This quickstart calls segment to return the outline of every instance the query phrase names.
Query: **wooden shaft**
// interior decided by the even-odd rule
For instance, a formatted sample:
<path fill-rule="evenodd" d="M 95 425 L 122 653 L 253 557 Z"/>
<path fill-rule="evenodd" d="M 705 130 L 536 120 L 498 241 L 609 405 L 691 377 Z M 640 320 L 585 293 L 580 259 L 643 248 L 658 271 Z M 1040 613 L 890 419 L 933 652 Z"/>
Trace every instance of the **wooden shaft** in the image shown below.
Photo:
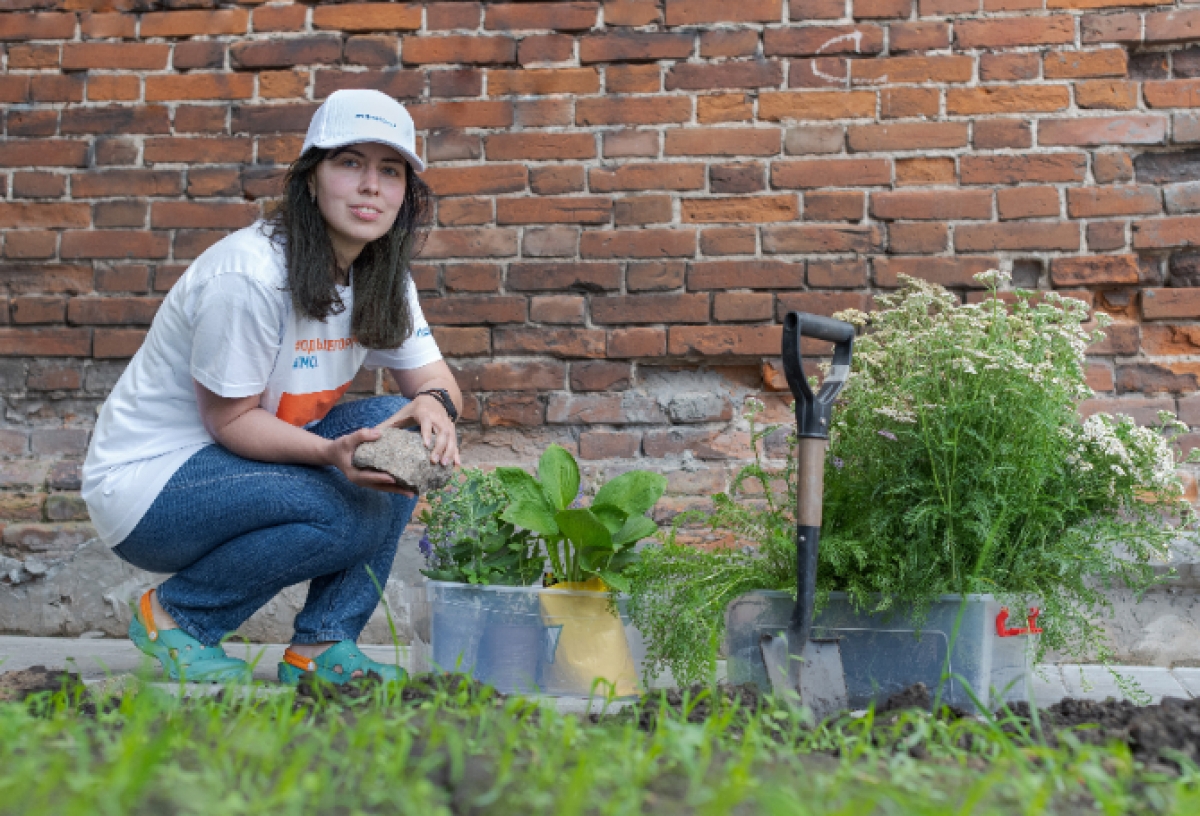
<path fill-rule="evenodd" d="M 826 451 L 828 439 L 803 437 L 798 440 L 797 455 L 797 525 L 820 528 L 822 521 L 823 479 Z"/>

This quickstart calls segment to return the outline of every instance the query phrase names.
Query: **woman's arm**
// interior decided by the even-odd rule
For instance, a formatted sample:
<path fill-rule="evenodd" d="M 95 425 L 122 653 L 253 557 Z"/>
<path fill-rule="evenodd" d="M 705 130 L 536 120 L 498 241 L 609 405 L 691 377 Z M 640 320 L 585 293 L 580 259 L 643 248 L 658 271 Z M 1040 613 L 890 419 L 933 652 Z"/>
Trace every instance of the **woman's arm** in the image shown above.
<path fill-rule="evenodd" d="M 388 369 L 402 395 L 412 400 L 406 407 L 383 423 L 379 427 L 401 427 L 418 423 L 426 448 L 432 447 L 430 461 L 446 465 L 461 465 L 455 427 L 440 402 L 432 396 L 416 397 L 420 392 L 432 389 L 445 389 L 460 414 L 462 409 L 462 396 L 452 373 L 443 359 L 414 369 Z"/>
<path fill-rule="evenodd" d="M 360 443 L 377 440 L 381 434 L 374 428 L 364 429 L 331 441 L 285 422 L 259 407 L 260 395 L 238 398 L 221 397 L 192 380 L 203 424 L 216 441 L 232 452 L 244 458 L 265 462 L 337 467 L 355 484 L 373 489 L 412 495 L 411 491 L 401 490 L 389 474 L 354 467 L 351 461 L 354 451 Z"/>

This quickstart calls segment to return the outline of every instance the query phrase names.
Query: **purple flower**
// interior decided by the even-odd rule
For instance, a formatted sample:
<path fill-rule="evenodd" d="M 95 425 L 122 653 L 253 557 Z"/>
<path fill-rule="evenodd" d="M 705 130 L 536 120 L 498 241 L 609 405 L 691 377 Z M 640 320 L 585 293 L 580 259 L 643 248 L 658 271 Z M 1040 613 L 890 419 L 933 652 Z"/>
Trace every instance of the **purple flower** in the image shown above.
<path fill-rule="evenodd" d="M 835 468 L 840 470 L 844 467 L 844 462 L 841 458 L 834 456 L 831 460 Z"/>
<path fill-rule="evenodd" d="M 885 430 L 879 430 L 878 434 L 892 441 L 896 441 L 897 437 L 892 432 Z"/>
<path fill-rule="evenodd" d="M 433 557 L 433 547 L 432 542 L 428 539 L 427 535 L 423 535 L 418 543 L 419 550 L 424 557 L 427 565 L 429 564 Z"/>
<path fill-rule="evenodd" d="M 583 484 L 581 480 L 577 494 L 569 508 L 578 509 L 583 507 L 584 493 Z"/>

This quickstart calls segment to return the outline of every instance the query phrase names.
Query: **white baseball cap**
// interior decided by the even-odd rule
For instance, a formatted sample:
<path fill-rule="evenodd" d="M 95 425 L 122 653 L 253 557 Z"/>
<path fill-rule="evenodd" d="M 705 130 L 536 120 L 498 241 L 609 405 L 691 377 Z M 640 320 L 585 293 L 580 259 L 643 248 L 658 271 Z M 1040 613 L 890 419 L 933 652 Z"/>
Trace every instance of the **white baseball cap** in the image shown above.
<path fill-rule="evenodd" d="M 416 154 L 415 128 L 412 118 L 402 105 L 389 96 L 376 90 L 349 89 L 334 91 L 315 112 L 308 128 L 301 154 L 314 147 L 330 149 L 361 142 L 374 142 L 390 146 L 402 154 L 418 173 L 424 171 L 426 165 Z"/>

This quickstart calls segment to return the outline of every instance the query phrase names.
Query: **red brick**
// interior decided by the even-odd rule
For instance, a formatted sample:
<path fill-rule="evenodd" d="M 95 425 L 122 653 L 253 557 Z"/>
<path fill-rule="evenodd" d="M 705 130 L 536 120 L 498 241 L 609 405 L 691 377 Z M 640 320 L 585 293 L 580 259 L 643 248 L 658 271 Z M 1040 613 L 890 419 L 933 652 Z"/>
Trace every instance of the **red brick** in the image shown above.
<path fill-rule="evenodd" d="M 12 190 L 14 198 L 58 198 L 64 195 L 66 191 L 66 176 L 57 174 L 41 172 L 25 172 L 23 173 L 14 173 L 12 177 Z"/>
<path fill-rule="evenodd" d="M 228 110 L 225 106 L 203 105 L 177 105 L 175 115 L 175 134 L 196 133 L 220 134 L 226 132 L 226 123 Z M 264 86 L 260 82 L 260 89 Z"/>
<path fill-rule="evenodd" d="M 559 69 L 491 70 L 488 75 L 488 96 L 566 94 L 593 94 L 598 92 L 600 87 L 599 74 L 595 68 L 563 68 Z"/>
<path fill-rule="evenodd" d="M 804 292 L 800 293 L 781 293 L 777 300 L 777 316 L 781 321 L 789 311 L 801 311 L 826 316 L 848 309 L 855 309 L 866 312 L 870 310 L 873 300 L 870 295 L 862 293 L 838 292 Z"/>
<path fill-rule="evenodd" d="M 1052 154 L 1020 154 L 989 156 L 963 156 L 960 165 L 961 180 L 963 184 L 1016 184 L 1024 182 L 1058 183 L 1084 181 L 1087 164 L 1086 155 L 1079 153 L 1056 153 Z"/>
<path fill-rule="evenodd" d="M 845 14 L 845 4 L 839 0 L 789 0 L 789 15 L 791 20 L 834 20 L 842 18 Z"/>
<path fill-rule="evenodd" d="M 516 61 L 516 41 L 510 37 L 496 36 L 469 36 L 450 35 L 434 37 L 424 36 L 404 37 L 401 46 L 401 59 L 408 64 L 433 64 L 437 63 L 466 64 L 497 64 L 512 63 Z"/>
<path fill-rule="evenodd" d="M 1090 14 L 1082 16 L 1080 25 L 1081 41 L 1086 44 L 1105 43 L 1140 43 L 1142 38 L 1141 16 L 1134 13 L 1123 13 L 1121 14 Z"/>
<path fill-rule="evenodd" d="M 76 294 L 87 291 L 91 291 L 93 274 L 91 265 L 74 264 L 32 264 L 6 263 L 0 266 L 0 273 L 9 291 L 15 294 L 50 294 L 55 293 Z"/>
<path fill-rule="evenodd" d="M 1100 251 L 1122 249 L 1126 248 L 1125 222 L 1095 222 L 1087 224 L 1087 246 L 1090 251 Z"/>
<path fill-rule="evenodd" d="M 347 39 L 343 54 L 345 61 L 351 64 L 375 67 L 389 67 L 399 64 L 399 38 L 392 35 L 354 36 Z M 434 78 L 431 74 L 431 85 Z M 438 94 L 434 95 L 453 95 L 451 94 Z"/>
<path fill-rule="evenodd" d="M 484 27 L 490 30 L 565 30 L 576 31 L 590 29 L 597 23 L 599 4 L 595 2 L 542 2 L 538 3 L 504 3 L 487 6 Z"/>
<path fill-rule="evenodd" d="M 485 138 L 485 147 L 489 161 L 522 160 L 551 160 L 590 159 L 596 156 L 595 136 L 590 133 L 533 133 L 519 132 L 491 134 Z"/>
<path fill-rule="evenodd" d="M 144 70 L 154 71 L 166 69 L 171 49 L 170 45 L 160 44 L 122 43 L 66 43 L 63 48 L 61 65 L 64 70 L 72 71 L 93 69 Z"/>
<path fill-rule="evenodd" d="M 66 299 L 59 297 L 37 296 L 14 297 L 11 302 L 12 314 L 12 322 L 21 325 L 54 323 L 59 324 L 63 322 L 66 314 Z"/>
<path fill-rule="evenodd" d="M 957 172 L 954 158 L 949 157 L 903 159 L 896 161 L 896 186 L 954 186 L 957 181 Z"/>
<path fill-rule="evenodd" d="M 759 118 L 766 121 L 846 119 L 851 118 L 873 118 L 876 106 L 876 93 L 869 91 L 797 91 L 793 92 L 763 92 L 759 98 Z"/>
<path fill-rule="evenodd" d="M 235 69 L 252 70 L 267 68 L 286 68 L 298 65 L 338 63 L 342 55 L 342 45 L 340 37 L 316 36 L 296 39 L 279 39 L 238 42 L 229 47 L 230 62 Z"/>
<path fill-rule="evenodd" d="M 426 4 L 426 25 L 429 30 L 476 29 L 479 25 L 482 8 L 481 4 L 477 2 L 435 2 Z"/>
<path fill-rule="evenodd" d="M 179 138 L 167 137 L 147 139 L 144 146 L 144 161 L 148 163 L 228 163 L 247 162 L 251 160 L 253 146 L 251 142 L 243 138 Z"/>
<path fill-rule="evenodd" d="M 1138 106 L 1138 82 L 1103 80 L 1095 81 L 1076 83 L 1076 105 L 1082 109 L 1131 110 Z"/>
<path fill-rule="evenodd" d="M 483 89 L 483 71 L 476 69 L 463 69 L 459 70 L 438 70 L 429 72 L 430 97 L 476 97 L 482 95 Z"/>
<path fill-rule="evenodd" d="M 514 112 L 514 124 L 521 128 L 550 127 L 569 127 L 572 123 L 573 109 L 574 105 L 571 99 L 564 97 L 555 98 L 532 98 L 518 99 L 512 103 Z"/>
<path fill-rule="evenodd" d="M 350 32 L 400 30 L 417 30 L 421 28 L 422 14 L 421 6 L 416 4 L 373 3 L 349 3 L 341 5 L 313 7 L 312 23 L 313 29 L 333 29 Z"/>
<path fill-rule="evenodd" d="M 475 392 L 508 391 L 552 391 L 564 389 L 566 380 L 566 366 L 563 362 L 546 360 L 529 362 L 501 361 L 467 362 L 454 365 L 457 382 L 464 390 Z"/>
<path fill-rule="evenodd" d="M 82 324 L 119 325 L 123 324 L 148 325 L 152 320 L 162 300 L 157 298 L 112 297 L 73 298 L 69 300 L 67 319 L 69 323 L 77 325 Z"/>
<path fill-rule="evenodd" d="M 884 288 L 896 288 L 900 286 L 899 276 L 906 275 L 950 287 L 982 288 L 983 284 L 975 280 L 974 275 L 999 267 L 999 259 L 994 257 L 942 257 L 928 258 L 906 257 L 884 257 L 874 259 L 875 285 Z"/>
<path fill-rule="evenodd" d="M 763 251 L 768 254 L 787 253 L 835 253 L 850 252 L 855 253 L 877 251 L 883 247 L 883 230 L 877 226 L 814 226 L 804 225 L 800 226 L 769 226 L 763 228 Z"/>
<path fill-rule="evenodd" d="M 1141 328 L 1141 347 L 1149 356 L 1190 356 L 1200 353 L 1200 327 L 1192 325 L 1150 325 Z"/>
<path fill-rule="evenodd" d="M 891 84 L 936 82 L 940 84 L 970 82 L 974 72 L 974 58 L 966 56 L 909 56 L 867 60 L 851 60 L 851 82 L 856 85 L 886 82 Z"/>
<path fill-rule="evenodd" d="M 64 139 L 31 139 L 27 141 L 20 139 L 8 139 L 0 141 L 0 167 L 85 167 L 88 162 L 88 145 L 84 142 L 70 142 Z"/>
<path fill-rule="evenodd" d="M 12 231 L 5 237 L 4 246 L 4 254 L 6 258 L 15 259 L 42 259 L 54 257 L 58 240 L 58 233 L 50 231 L 26 231 Z"/>
<path fill-rule="evenodd" d="M 585 258 L 623 258 L 693 257 L 696 247 L 696 232 L 689 229 L 642 229 L 638 230 L 588 231 L 581 236 L 580 255 Z"/>
<path fill-rule="evenodd" d="M 888 247 L 890 252 L 905 254 L 936 253 L 944 252 L 948 244 L 948 227 L 944 224 L 920 223 L 890 225 L 888 229 L 889 242 Z"/>
<path fill-rule="evenodd" d="M 612 202 L 608 197 L 577 196 L 572 197 L 537 199 L 533 198 L 504 198 L 496 201 L 496 219 L 498 225 L 563 223 L 605 224 L 611 220 Z"/>
<path fill-rule="evenodd" d="M 668 223 L 674 219 L 672 198 L 667 195 L 647 195 L 645 196 L 631 196 L 614 201 L 613 214 L 613 222 L 615 226 L 623 226 Z"/>
<path fill-rule="evenodd" d="M 1200 217 L 1174 217 L 1133 222 L 1133 247 L 1140 249 L 1149 249 L 1196 246 L 1200 244 Z"/>
<path fill-rule="evenodd" d="M 1110 256 L 1089 256 L 1054 259 L 1051 264 L 1051 278 L 1055 286 L 1136 285 L 1139 281 L 1138 261 L 1135 255 L 1112 255 Z"/>
<path fill-rule="evenodd" d="M 288 32 L 303 30 L 307 15 L 307 9 L 304 5 L 296 4 L 282 6 L 274 5 L 262 6 L 254 9 L 252 13 L 253 28 L 256 33 L 265 32 Z"/>
<path fill-rule="evenodd" d="M 77 198 L 123 197 L 136 196 L 178 196 L 183 192 L 182 177 L 180 171 L 137 169 L 124 169 L 72 174 L 72 183 L 72 194 Z"/>
<path fill-rule="evenodd" d="M 607 350 L 607 357 L 624 359 L 660 357 L 666 355 L 666 331 L 662 329 L 637 327 L 639 328 L 618 329 L 609 332 Z"/>
<path fill-rule="evenodd" d="M 852 152 L 878 152 L 956 148 L 966 146 L 968 139 L 968 127 L 966 123 L 944 123 L 912 123 L 862 126 L 849 126 L 848 131 L 848 143 Z"/>
<path fill-rule="evenodd" d="M 1170 289 L 1147 289 L 1143 291 L 1141 301 L 1142 315 L 1145 320 L 1175 319 L 1191 319 L 1200 318 L 1200 289 L 1192 288 L 1172 288 Z"/>
<path fill-rule="evenodd" d="M 815 191 L 804 194 L 804 219 L 808 221 L 860 221 L 864 216 L 864 206 L 865 196 L 864 192 L 848 191 Z"/>
<path fill-rule="evenodd" d="M 700 56 L 704 59 L 754 56 L 757 49 L 760 34 L 756 30 L 742 29 L 737 30 L 719 29 L 702 32 L 700 42 Z"/>
<path fill-rule="evenodd" d="M 666 0 L 666 22 L 667 26 L 708 24 L 713 23 L 751 23 L 756 22 L 777 23 L 782 20 L 782 0 L 748 0 L 735 4 L 731 4 L 717 0 Z"/>
<path fill-rule="evenodd" d="M 989 191 L 963 190 L 940 190 L 935 192 L 902 191 L 873 193 L 871 197 L 871 211 L 873 216 L 881 220 L 933 220 L 937 221 L 971 219 L 991 220 L 992 214 L 992 196 Z"/>
<path fill-rule="evenodd" d="M 159 228 L 197 228 L 236 229 L 252 224 L 258 214 L 258 207 L 248 203 L 202 203 L 180 202 L 156 202 L 152 205 L 151 218 L 152 226 Z"/>
<path fill-rule="evenodd" d="M 436 258 L 498 257 L 513 256 L 517 254 L 517 233 L 513 229 L 477 228 L 476 229 L 440 230 L 432 230 L 428 235 L 421 252 L 421 258 Z"/>
<path fill-rule="evenodd" d="M 181 76 L 146 77 L 145 97 L 147 101 L 161 101 L 183 99 L 215 100 L 220 99 L 250 99 L 254 92 L 254 80 L 252 76 L 243 74 L 192 74 Z"/>
<path fill-rule="evenodd" d="M 1180 9 L 1180 10 L 1151 13 L 1146 14 L 1144 20 L 1145 28 L 1143 40 L 1147 43 L 1181 42 L 1200 38 L 1200 10 L 1192 9 Z"/>
<path fill-rule="evenodd" d="M 138 264 L 132 264 L 112 265 L 106 264 L 99 266 L 96 270 L 96 290 L 100 292 L 145 292 L 149 290 L 150 272 L 150 266 Z"/>
<path fill-rule="evenodd" d="M 601 358 L 605 356 L 606 335 L 603 330 L 577 328 L 566 329 L 528 328 L 495 329 L 493 333 L 493 349 L 496 354 L 538 355 L 565 358 Z"/>
<path fill-rule="evenodd" d="M 963 49 L 1009 47 L 1072 43 L 1075 35 L 1073 18 L 1067 15 L 1053 15 L 1040 17 L 956 21 L 954 33 L 956 45 Z"/>
<path fill-rule="evenodd" d="M 903 87 L 899 88 L 885 88 L 880 92 L 880 115 L 883 119 L 925 117 L 936 117 L 940 111 L 941 91 L 935 88 L 924 88 Z"/>
<path fill-rule="evenodd" d="M 653 190 L 698 190 L 704 188 L 704 164 L 665 163 L 647 164 L 623 164 L 610 167 L 590 168 L 589 173 L 589 183 L 592 191 L 599 192 Z"/>
<path fill-rule="evenodd" d="M 693 323 L 703 323 L 709 320 L 709 296 L 705 294 L 643 294 L 592 298 L 591 311 L 593 322 L 599 324 Z"/>
<path fill-rule="evenodd" d="M 1117 367 L 1116 385 L 1119 392 L 1163 393 L 1162 392 L 1185 394 L 1196 391 L 1200 384 L 1200 363 L 1178 362 L 1161 364 L 1140 364 Z"/>
<path fill-rule="evenodd" d="M 91 329 L 60 328 L 54 329 L 28 329 L 0 328 L 0 356 L 37 357 L 85 357 L 91 354 Z"/>
<path fill-rule="evenodd" d="M 1101 146 L 1115 144 L 1162 144 L 1166 137 L 1166 118 L 1157 116 L 1125 116 L 1121 117 L 1092 117 L 1076 119 L 1044 119 L 1039 122 L 1038 139 L 1040 145 L 1096 145 Z"/>
<path fill-rule="evenodd" d="M 635 457 L 640 449 L 642 434 L 635 432 L 587 431 L 580 434 L 580 458 L 588 460 L 630 458 Z"/>
<path fill-rule="evenodd" d="M 137 21 L 134 15 L 120 12 L 112 13 L 97 13 L 85 12 L 80 17 L 82 35 L 86 39 L 134 38 L 135 34 Z"/>
<path fill-rule="evenodd" d="M 584 168 L 577 165 L 555 165 L 546 167 L 536 167 L 532 169 L 530 177 L 530 187 L 533 192 L 540 195 L 556 195 L 583 191 L 585 186 Z"/>
<path fill-rule="evenodd" d="M 687 284 L 689 290 L 728 289 L 777 289 L 800 288 L 804 285 L 804 262 L 768 261 L 719 261 L 693 263 L 688 267 Z"/>
<path fill-rule="evenodd" d="M 87 96 L 89 101 L 137 101 L 141 96 L 141 79 L 135 76 L 113 75 L 93 75 L 87 79 Z"/>
<path fill-rule="evenodd" d="M 817 58 L 789 59 L 788 88 L 849 88 L 850 70 L 849 61 L 843 58 L 821 57 Z"/>
<path fill-rule="evenodd" d="M 612 263 L 545 263 L 539 264 L 513 263 L 508 270 L 507 285 L 509 289 L 517 291 L 564 291 L 574 289 L 585 291 L 601 291 L 620 289 L 621 273 L 619 265 Z"/>
<path fill-rule="evenodd" d="M 748 61 L 730 61 L 719 63 L 677 63 L 666 72 L 665 85 L 667 90 L 729 90 L 739 88 L 752 89 L 766 87 L 778 87 L 783 81 L 782 63 L 773 61 L 752 60 Z"/>
<path fill-rule="evenodd" d="M 853 18 L 858 19 L 869 19 L 908 18 L 912 12 L 913 0 L 854 0 L 853 7 Z"/>
<path fill-rule="evenodd" d="M 33 102 L 83 102 L 85 80 L 82 75 L 41 75 L 32 77 L 30 87 L 30 96 Z"/>
<path fill-rule="evenodd" d="M 427 170 L 423 177 L 438 196 L 447 196 L 477 194 L 482 195 L 525 191 L 527 184 L 527 168 L 522 165 L 488 165 L 469 167 L 434 167 Z"/>
<path fill-rule="evenodd" d="M 734 227 L 706 229 L 701 233 L 700 244 L 700 250 L 702 254 L 712 256 L 747 254 L 754 254 L 757 242 L 755 229 L 751 227 Z"/>
<path fill-rule="evenodd" d="M 570 386 L 572 391 L 583 392 L 593 391 L 616 392 L 627 390 L 632 383 L 632 370 L 630 364 L 603 361 L 572 362 L 570 369 Z"/>
<path fill-rule="evenodd" d="M 605 158 L 638 157 L 656 157 L 659 153 L 659 134 L 654 131 L 619 130 L 611 133 L 604 133 L 603 138 L 603 154 Z"/>
<path fill-rule="evenodd" d="M 129 358 L 135 355 L 142 344 L 147 334 L 146 330 L 134 329 L 96 329 L 94 335 L 92 356 L 98 359 L 114 359 Z"/>
<path fill-rule="evenodd" d="M 30 87 L 30 76 L 0 76 L 0 102 L 11 103 L 24 103 L 31 100 Z"/>
<path fill-rule="evenodd" d="M 987 86 L 967 89 L 947 89 L 946 110 L 949 115 L 968 115 L 1025 112 L 1047 112 L 1065 109 L 1070 105 L 1069 90 L 1062 86 Z"/>
<path fill-rule="evenodd" d="M 97 230 L 93 231 L 68 231 L 63 233 L 59 254 L 65 259 L 82 258 L 167 258 L 169 251 L 169 234 L 138 230 Z"/>
<path fill-rule="evenodd" d="M 585 36 L 580 39 L 579 58 L 581 63 L 610 62 L 638 62 L 668 59 L 685 59 L 692 54 L 694 37 L 691 33 L 644 32 L 617 32 L 600 35 Z"/>
<path fill-rule="evenodd" d="M 586 98 L 577 100 L 575 122 L 578 126 L 657 124 L 688 121 L 691 117 L 691 102 L 689 98 L 669 97 L 622 97 L 607 98 Z"/>
<path fill-rule="evenodd" d="M 771 293 L 723 292 L 715 295 L 713 302 L 713 319 L 718 322 L 759 322 L 772 319 L 774 308 L 774 297 Z"/>
<path fill-rule="evenodd" d="M 424 130 L 443 128 L 465 128 L 469 127 L 506 128 L 513 124 L 514 112 L 512 103 L 508 101 L 464 101 L 462 102 L 435 102 L 410 106 L 409 111 L 412 115 L 417 129 Z"/>
<path fill-rule="evenodd" d="M 1032 218 L 1057 217 L 1061 215 L 1061 204 L 1057 187 L 1019 187 L 997 190 L 997 208 L 1001 220 L 1008 220 Z"/>
<path fill-rule="evenodd" d="M 338 90 L 347 89 L 366 89 L 377 90 L 398 99 L 416 99 L 424 93 L 424 76 L 418 71 L 381 71 L 345 72 L 334 70 L 316 72 L 316 80 L 314 84 L 314 98 L 323 98 Z M 303 96 L 305 87 L 301 86 L 298 95 Z"/>
<path fill-rule="evenodd" d="M 922 21 L 917 22 L 893 24 L 889 28 L 889 44 L 892 52 L 936 50 L 948 48 L 950 44 L 950 27 L 948 23 L 940 21 Z"/>
<path fill-rule="evenodd" d="M 146 217 L 150 208 L 145 201 L 133 200 L 113 200 L 95 204 L 93 208 L 93 226 L 97 228 L 116 227 L 146 227 Z"/>
<path fill-rule="evenodd" d="M 195 41 L 176 44 L 172 57 L 172 66 L 176 71 L 195 69 L 223 69 L 225 62 L 225 44 L 218 41 Z"/>
<path fill-rule="evenodd" d="M 955 231 L 955 250 L 970 252 L 1005 250 L 1068 250 L 1077 251 L 1080 247 L 1080 232 L 1078 223 L 1050 223 L 1035 222 L 1031 223 L 1010 223 L 979 225 L 959 225 Z"/>
<path fill-rule="evenodd" d="M 501 277 L 501 270 L 499 266 L 492 264 L 456 264 L 445 267 L 444 279 L 447 292 L 499 292 Z"/>
<path fill-rule="evenodd" d="M 490 330 L 485 327 L 449 327 L 439 326 L 433 332 L 434 336 L 440 350 L 448 356 L 466 356 L 489 355 L 491 350 L 490 337 Z"/>
<path fill-rule="evenodd" d="M 544 405 L 536 395 L 528 394 L 494 394 L 488 398 L 480 419 L 483 427 L 534 427 L 542 424 L 544 420 Z"/>
<path fill-rule="evenodd" d="M 1067 189 L 1068 215 L 1072 218 L 1086 218 L 1121 215 L 1152 214 L 1160 212 L 1162 208 L 1159 189 L 1152 186 L 1132 186 L 1128 187 L 1097 188 L 1091 187 Z"/>
<path fill-rule="evenodd" d="M 1126 50 L 1118 47 L 1091 51 L 1058 51 L 1045 54 L 1043 60 L 1045 77 L 1049 79 L 1105 77 L 1122 77 L 1128 74 L 1128 56 Z"/>
<path fill-rule="evenodd" d="M 0 16 L 0 41 L 59 40 L 71 39 L 75 36 L 76 22 L 76 15 L 72 13 L 55 13 L 47 12 L 26 14 L 6 13 Z"/>
<path fill-rule="evenodd" d="M 838 54 L 851 54 L 858 56 L 878 54 L 883 50 L 882 29 L 877 25 L 864 24 L 849 26 L 812 26 L 765 29 L 763 36 L 763 51 L 765 56 L 828 56 Z"/>
<path fill-rule="evenodd" d="M 530 321 L 537 323 L 564 324 L 582 325 L 584 321 L 585 302 L 583 296 L 550 295 L 533 297 L 530 302 Z"/>
<path fill-rule="evenodd" d="M 711 197 L 703 199 L 686 199 L 681 202 L 681 222 L 686 223 L 761 223 L 798 220 L 799 216 L 799 205 L 795 195 L 777 195 L 773 196 L 739 197 Z"/>
<path fill-rule="evenodd" d="M 425 314 L 432 325 L 460 325 L 522 323 L 526 318 L 526 299 L 521 297 L 485 296 L 467 296 L 462 295 L 446 298 L 430 299 L 422 303 Z"/>
<path fill-rule="evenodd" d="M 115 107 L 66 108 L 62 114 L 60 129 L 62 134 L 103 134 L 110 135 L 121 133 L 154 134 L 168 133 L 171 129 L 167 108 L 160 106 Z"/>
<path fill-rule="evenodd" d="M 22 202 L 10 203 L 0 202 L 0 229 L 53 228 L 86 227 L 90 221 L 90 207 L 84 203 L 32 203 Z"/>
<path fill-rule="evenodd" d="M 224 9 L 222 10 L 189 10 L 145 13 L 141 16 L 140 33 L 141 38 L 178 38 L 202 35 L 216 36 L 245 34 L 248 29 L 249 13 L 242 9 Z"/>
<path fill-rule="evenodd" d="M 1037 79 L 1039 74 L 1040 62 L 1036 53 L 985 53 L 980 56 L 979 67 L 980 79 L 985 82 L 1004 81 L 1016 81 Z"/>
<path fill-rule="evenodd" d="M 798 188 L 802 189 L 853 186 L 878 186 L 890 184 L 892 175 L 890 159 L 815 159 L 813 160 L 783 161 L 773 162 L 771 168 L 771 183 L 773 187 L 787 189 Z"/>
<path fill-rule="evenodd" d="M 672 326 L 669 331 L 668 353 L 673 356 L 700 355 L 705 357 L 758 356 L 778 354 L 782 337 L 782 326 L 744 326 L 698 327 Z"/>

